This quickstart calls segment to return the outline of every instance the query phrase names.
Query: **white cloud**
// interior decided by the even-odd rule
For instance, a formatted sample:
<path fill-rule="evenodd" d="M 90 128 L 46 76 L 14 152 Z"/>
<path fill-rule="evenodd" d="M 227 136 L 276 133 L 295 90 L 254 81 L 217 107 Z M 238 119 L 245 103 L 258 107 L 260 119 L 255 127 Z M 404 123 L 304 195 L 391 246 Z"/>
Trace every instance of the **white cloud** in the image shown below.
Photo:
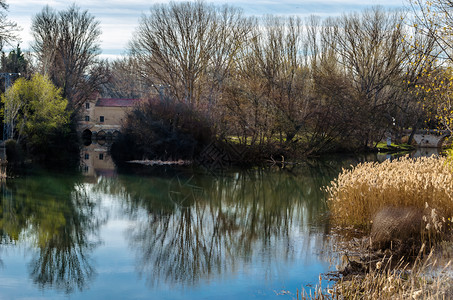
<path fill-rule="evenodd" d="M 147 12 L 152 5 L 158 3 L 166 3 L 170 1 L 119 0 L 104 1 L 98 0 L 75 0 L 74 2 L 83 9 L 88 9 L 101 23 L 102 34 L 101 39 L 101 46 L 103 50 L 104 56 L 118 55 L 124 52 L 142 14 Z M 231 5 L 241 7 L 246 15 L 259 15 L 270 14 L 307 16 L 313 14 L 322 16 L 337 15 L 345 12 L 375 5 L 394 8 L 403 6 L 404 0 L 330 0 L 285 0 L 281 1 L 263 0 L 252 1 L 240 0 L 208 0 L 207 3 L 222 4 L 227 3 Z M 32 40 L 30 29 L 32 16 L 39 12 L 46 4 L 58 10 L 67 8 L 72 2 L 60 0 L 7 0 L 9 7 L 8 17 L 17 22 L 23 29 L 21 34 L 22 42 L 21 47 L 26 50 L 30 48 Z"/>

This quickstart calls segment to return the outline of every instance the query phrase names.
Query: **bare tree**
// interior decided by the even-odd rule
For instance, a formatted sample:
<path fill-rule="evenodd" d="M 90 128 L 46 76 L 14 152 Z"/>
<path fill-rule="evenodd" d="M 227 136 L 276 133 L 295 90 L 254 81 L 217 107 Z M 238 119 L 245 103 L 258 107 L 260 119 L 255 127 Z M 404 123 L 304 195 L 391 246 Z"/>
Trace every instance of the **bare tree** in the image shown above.
<path fill-rule="evenodd" d="M 433 37 L 435 42 L 442 50 L 443 56 L 451 62 L 453 61 L 453 41 L 452 37 L 453 15 L 453 2 L 449 0 L 433 0 L 429 1 L 425 0 L 408 0 L 410 6 L 415 19 L 412 25 L 419 31 L 428 36 Z"/>
<path fill-rule="evenodd" d="M 215 96 L 216 92 L 222 92 L 226 80 L 230 77 L 236 66 L 240 52 L 244 47 L 249 38 L 252 28 L 252 23 L 250 19 L 243 17 L 241 11 L 236 8 L 229 6 L 223 6 L 217 10 L 214 27 L 216 27 L 215 39 L 212 51 L 211 62 L 208 71 L 207 82 L 209 85 L 209 90 L 208 99 L 210 104 L 214 104 L 219 95 Z"/>
<path fill-rule="evenodd" d="M 148 85 L 140 76 L 140 69 L 136 60 L 129 56 L 128 56 L 108 62 L 109 80 L 102 85 L 102 93 L 105 97 L 122 98 L 141 98 L 143 99 L 154 96 L 155 91 L 152 86 Z M 163 89 L 158 87 L 158 91 L 163 92 Z"/>
<path fill-rule="evenodd" d="M 422 56 L 433 55 L 433 39 L 417 39 L 418 51 L 406 41 L 408 32 L 401 13 L 376 7 L 368 10 L 322 21 L 312 16 L 305 25 L 300 19 L 268 16 L 262 19 L 245 18 L 239 10 L 228 6 L 218 7 L 199 2 L 172 3 L 152 6 L 149 14 L 142 17 L 139 27 L 130 44 L 131 60 L 122 62 L 126 69 L 117 68 L 120 72 L 116 84 L 130 87 L 130 92 L 137 88 L 124 80 L 127 73 L 143 80 L 140 86 L 154 86 L 160 94 L 190 105 L 215 120 L 220 137 L 236 137 L 244 147 L 261 145 L 263 149 L 282 153 L 286 151 L 321 151 L 330 145 L 343 142 L 366 147 L 372 146 L 389 130 L 394 130 L 393 119 L 402 127 L 417 123 L 421 108 L 415 104 L 419 98 L 411 96 L 410 92 L 419 81 L 420 71 L 430 66 L 432 60 L 415 60 L 416 55 Z"/>
<path fill-rule="evenodd" d="M 57 12 L 48 6 L 44 7 L 42 11 L 33 17 L 32 24 L 32 32 L 34 39 L 34 43 L 32 47 L 36 54 L 40 70 L 44 73 L 48 75 L 55 84 L 63 89 L 63 96 L 68 98 L 72 107 L 76 107 L 94 92 L 105 79 L 105 64 L 99 60 L 100 49 L 99 40 L 101 32 L 99 26 L 99 22 L 87 11 L 81 11 L 79 7 L 72 5 L 66 10 Z"/>
<path fill-rule="evenodd" d="M 344 73 L 351 81 L 356 92 L 357 100 L 356 107 L 362 109 L 357 115 L 360 126 L 356 133 L 361 136 L 363 146 L 368 147 L 375 139 L 379 140 L 384 131 L 392 126 L 392 118 L 397 105 L 399 105 L 397 97 L 399 91 L 398 87 L 403 80 L 402 76 L 407 58 L 403 42 L 405 35 L 403 19 L 400 13 L 387 11 L 377 6 L 360 14 L 355 13 L 343 16 L 330 26 L 329 38 L 337 52 L 338 58 Z"/>
<path fill-rule="evenodd" d="M 412 53 L 412 61 L 414 65 L 419 65 L 425 61 L 430 61 L 431 63 L 429 67 L 422 66 L 421 71 L 416 73 L 417 78 L 421 78 L 416 86 L 415 90 L 431 120 L 425 124 L 431 128 L 447 129 L 452 132 L 453 119 L 451 97 L 451 88 L 453 80 L 451 69 L 453 61 L 453 41 L 452 37 L 453 29 L 453 2 L 448 0 L 435 0 L 431 1 L 421 0 L 408 0 L 413 17 L 409 21 L 413 31 L 419 37 L 412 40 L 416 41 L 411 45 Z M 430 52 L 424 51 L 427 42 L 433 44 L 435 50 Z M 415 126 L 411 137 L 415 132 L 417 126 Z M 420 125 L 421 117 L 416 124 Z"/>
<path fill-rule="evenodd" d="M 322 145 L 328 138 L 338 142 L 349 140 L 349 144 L 360 144 L 365 147 L 373 146 L 373 142 L 379 141 L 385 132 L 398 133 L 402 127 L 415 127 L 419 119 L 423 117 L 423 109 L 416 103 L 421 99 L 417 92 L 412 92 L 415 86 L 419 85 L 422 71 L 431 67 L 435 55 L 433 40 L 423 36 L 405 26 L 406 16 L 397 11 L 386 11 L 377 7 L 358 13 L 350 14 L 337 18 L 330 18 L 322 22 L 313 17 L 308 22 L 309 45 L 314 86 L 314 97 L 319 100 L 317 105 L 312 107 L 314 117 L 312 127 L 311 143 Z"/>
<path fill-rule="evenodd" d="M 265 139 L 269 141 L 273 134 L 278 134 L 280 142 L 290 143 L 303 127 L 305 121 L 309 114 L 308 109 L 310 94 L 310 73 L 306 58 L 308 49 L 304 39 L 303 25 L 299 18 L 283 18 L 268 16 L 254 25 L 253 37 L 249 43 L 249 47 L 244 57 L 241 73 L 242 79 L 254 86 L 250 81 L 258 81 L 259 88 L 255 91 L 259 94 L 249 99 L 262 98 L 259 102 L 262 107 L 257 117 L 261 120 L 262 133 L 266 134 Z"/>
<path fill-rule="evenodd" d="M 311 152 L 326 151 L 336 147 L 346 147 L 352 144 L 356 147 L 356 143 L 351 143 L 350 139 L 353 131 L 356 127 L 361 125 L 355 122 L 355 118 L 357 107 L 357 98 L 350 80 L 345 74 L 343 68 L 339 62 L 340 61 L 336 45 L 334 41 L 334 29 L 337 24 L 337 19 L 328 19 L 323 22 L 318 18 L 312 16 L 308 19 L 307 28 L 307 38 L 310 56 L 311 66 L 311 79 L 313 83 L 312 95 L 313 99 L 310 109 L 311 116 L 308 121 L 308 133 L 305 141 L 306 147 Z"/>
<path fill-rule="evenodd" d="M 213 100 L 213 89 L 206 90 L 206 81 L 210 81 L 211 86 L 222 82 L 232 64 L 236 52 L 246 34 L 245 23 L 240 10 L 225 6 L 220 8 L 198 1 L 192 2 L 162 4 L 154 5 L 151 9 L 149 15 L 143 15 L 135 36 L 130 44 L 131 55 L 137 60 L 142 78 L 156 86 L 164 86 L 167 94 L 181 102 L 197 106 L 205 99 Z M 210 76 L 206 74 L 211 71 Z"/>
<path fill-rule="evenodd" d="M 0 0 L 0 51 L 2 50 L 5 45 L 5 44 L 12 45 L 12 42 L 18 41 L 19 40 L 18 33 L 21 29 L 15 22 L 7 19 L 7 14 L 6 12 L 8 8 L 8 5 L 6 4 L 6 0 Z"/>

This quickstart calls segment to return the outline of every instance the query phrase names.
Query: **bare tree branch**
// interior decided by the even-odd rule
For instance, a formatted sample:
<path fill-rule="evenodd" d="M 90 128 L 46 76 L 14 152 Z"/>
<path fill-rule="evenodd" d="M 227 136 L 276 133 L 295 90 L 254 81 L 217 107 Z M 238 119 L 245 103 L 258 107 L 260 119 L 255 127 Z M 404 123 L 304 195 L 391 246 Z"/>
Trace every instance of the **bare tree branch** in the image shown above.
<path fill-rule="evenodd" d="M 63 95 L 69 100 L 72 107 L 76 107 L 94 92 L 98 89 L 99 85 L 106 80 L 105 76 L 103 64 L 98 58 L 100 51 L 100 38 L 101 32 L 99 23 L 87 10 L 83 11 L 75 5 L 71 5 L 67 10 L 57 12 L 48 6 L 44 7 L 42 11 L 34 16 L 32 23 L 32 33 L 35 40 L 32 46 L 36 54 L 42 72 L 48 75 L 55 84 L 63 89 Z"/>

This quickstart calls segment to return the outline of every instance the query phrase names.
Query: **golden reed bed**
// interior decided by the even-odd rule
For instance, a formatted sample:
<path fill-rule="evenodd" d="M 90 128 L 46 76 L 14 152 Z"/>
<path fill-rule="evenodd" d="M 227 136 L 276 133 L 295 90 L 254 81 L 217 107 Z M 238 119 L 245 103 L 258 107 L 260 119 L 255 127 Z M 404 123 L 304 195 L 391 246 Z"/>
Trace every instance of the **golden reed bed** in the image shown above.
<path fill-rule="evenodd" d="M 373 216 L 381 209 L 385 207 L 413 207 L 426 211 L 428 207 L 430 212 L 434 210 L 440 220 L 447 223 L 451 222 L 453 214 L 453 166 L 448 158 L 432 156 L 413 159 L 406 156 L 393 161 L 387 160 L 381 163 L 373 162 L 362 163 L 349 169 L 344 169 L 336 179 L 332 181 L 330 186 L 326 188 L 328 195 L 328 202 L 334 223 L 343 226 L 349 226 L 370 227 Z"/>

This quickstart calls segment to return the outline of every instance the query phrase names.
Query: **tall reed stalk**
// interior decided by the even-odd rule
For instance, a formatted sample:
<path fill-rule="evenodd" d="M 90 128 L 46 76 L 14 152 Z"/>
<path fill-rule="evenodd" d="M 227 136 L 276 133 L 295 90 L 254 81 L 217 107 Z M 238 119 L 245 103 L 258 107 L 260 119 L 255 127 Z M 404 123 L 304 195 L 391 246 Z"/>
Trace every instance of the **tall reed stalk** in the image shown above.
<path fill-rule="evenodd" d="M 343 169 L 339 176 L 326 189 L 328 196 L 328 202 L 334 223 L 338 225 L 347 226 L 369 227 L 374 214 L 384 207 L 414 207 L 426 211 L 427 206 L 431 210 L 435 210 L 440 219 L 447 220 L 447 223 L 451 222 L 453 214 L 453 180 L 452 163 L 448 158 L 431 156 L 413 159 L 406 156 L 393 161 L 387 160 L 381 163 L 375 162 L 362 163 L 349 169 Z"/>

